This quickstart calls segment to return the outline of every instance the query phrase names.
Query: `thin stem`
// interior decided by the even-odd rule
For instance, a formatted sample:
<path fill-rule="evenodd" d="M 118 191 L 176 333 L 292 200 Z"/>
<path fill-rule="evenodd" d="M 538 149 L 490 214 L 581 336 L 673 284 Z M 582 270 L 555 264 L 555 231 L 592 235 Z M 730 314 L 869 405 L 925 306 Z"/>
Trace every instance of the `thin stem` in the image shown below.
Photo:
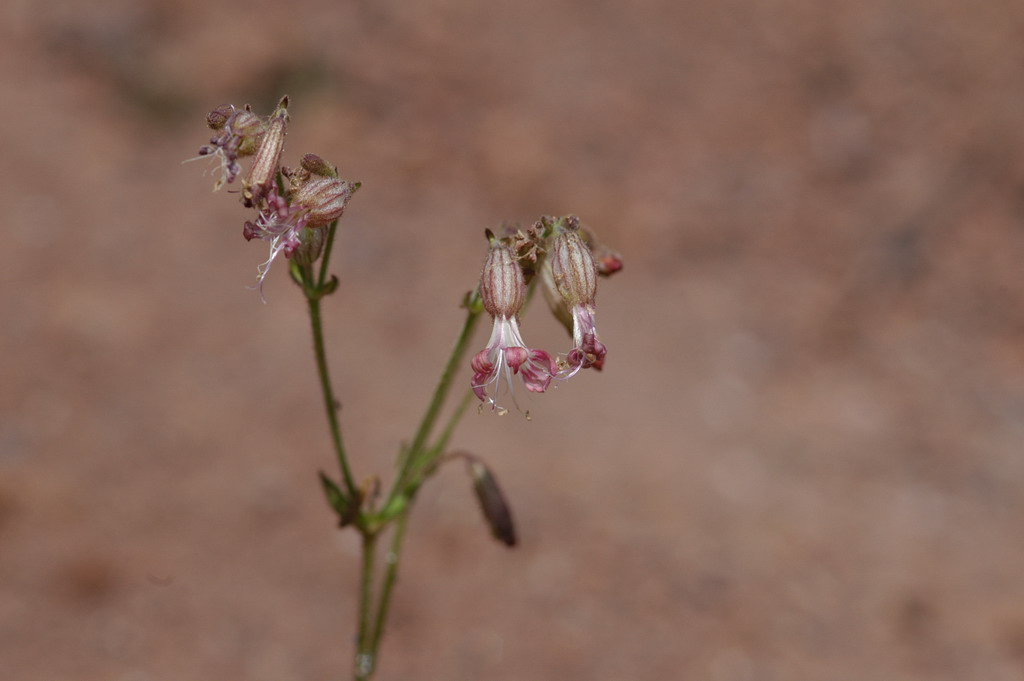
<path fill-rule="evenodd" d="M 453 434 L 456 427 L 461 420 L 469 406 L 473 402 L 476 397 L 472 390 L 467 390 L 456 409 L 452 414 L 441 435 L 430 449 L 431 457 L 435 457 L 445 449 Z"/>
<path fill-rule="evenodd" d="M 337 219 L 330 224 L 327 240 L 323 250 L 321 262 L 321 266 L 317 284 L 317 289 L 322 289 L 325 285 L 329 262 L 338 223 Z"/>
<path fill-rule="evenodd" d="M 357 498 L 357 489 L 350 469 L 342 440 L 341 429 L 337 413 L 338 407 L 331 384 L 325 351 L 319 298 L 307 296 L 308 306 L 312 329 L 316 362 L 328 420 L 336 455 L 341 469 L 346 487 L 353 500 Z"/>
<path fill-rule="evenodd" d="M 362 559 L 359 595 L 357 647 L 354 665 L 354 680 L 361 681 L 370 678 L 373 674 L 376 663 L 375 655 L 374 634 L 376 630 L 371 624 L 371 616 L 373 593 L 373 579 L 375 563 L 376 540 L 377 534 L 365 531 L 362 536 Z"/>
<path fill-rule="evenodd" d="M 397 573 L 404 537 L 411 508 L 410 505 L 396 520 L 388 552 L 385 556 L 386 566 L 372 636 L 370 640 L 370 652 L 376 658 L 384 630 L 394 586 L 397 580 Z"/>
<path fill-rule="evenodd" d="M 401 492 L 416 459 L 422 455 L 426 443 L 449 392 L 453 380 L 463 359 L 477 322 L 481 313 L 471 301 L 467 301 L 467 313 L 464 323 L 435 390 L 434 394 L 411 444 L 399 463 L 399 472 L 391 492 L 390 498 Z"/>
<path fill-rule="evenodd" d="M 467 390 L 463 397 L 450 417 L 437 441 L 432 445 L 416 463 L 409 477 L 415 477 L 421 471 L 426 471 L 428 476 L 432 474 L 438 458 L 442 455 L 456 428 L 469 406 L 474 401 L 476 397 L 472 390 Z"/>

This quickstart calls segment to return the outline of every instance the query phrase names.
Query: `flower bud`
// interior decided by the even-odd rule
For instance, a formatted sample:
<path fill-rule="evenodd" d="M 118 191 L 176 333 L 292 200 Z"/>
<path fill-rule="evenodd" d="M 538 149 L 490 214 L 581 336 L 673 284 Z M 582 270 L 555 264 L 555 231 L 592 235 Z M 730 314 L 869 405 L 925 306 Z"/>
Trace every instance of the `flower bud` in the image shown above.
<path fill-rule="evenodd" d="M 510 507 L 495 477 L 486 465 L 474 457 L 467 460 L 467 469 L 473 481 L 474 491 L 486 521 L 494 537 L 509 547 L 515 546 L 517 541 L 514 524 Z"/>
<path fill-rule="evenodd" d="M 490 249 L 481 274 L 480 293 L 485 308 L 493 317 L 510 319 L 516 316 L 524 304 L 526 289 L 523 273 L 510 247 L 492 238 L 492 245 Z"/>
<path fill-rule="evenodd" d="M 325 225 L 341 217 L 346 206 L 355 190 L 359 188 L 360 183 L 352 183 L 336 178 L 312 176 L 294 192 L 291 203 L 295 206 L 305 208 L 306 224 L 311 227 L 315 227 Z"/>
<path fill-rule="evenodd" d="M 313 174 L 323 177 L 338 178 L 337 169 L 321 157 L 315 154 L 305 154 L 302 158 L 300 162 L 301 167 Z"/>
<path fill-rule="evenodd" d="M 596 294 L 597 278 L 597 267 L 590 250 L 583 241 L 577 229 L 562 229 L 554 237 L 550 251 L 551 271 L 557 290 L 569 307 L 581 305 L 592 305 Z"/>
<path fill-rule="evenodd" d="M 278 169 L 278 164 L 284 145 L 288 116 L 288 97 L 284 96 L 271 117 L 265 134 L 254 159 L 248 176 L 243 182 L 243 203 L 248 207 L 252 206 L 266 195 L 269 190 Z"/>
<path fill-rule="evenodd" d="M 584 227 L 581 231 L 584 241 L 589 247 L 594 258 L 598 274 L 603 277 L 609 277 L 623 269 L 623 258 L 618 252 L 610 248 L 602 242 L 597 239 L 592 230 Z"/>
<path fill-rule="evenodd" d="M 223 129 L 231 116 L 234 112 L 234 108 L 230 105 L 222 105 L 211 111 L 207 116 L 207 124 L 210 129 L 217 131 Z"/>
<path fill-rule="evenodd" d="M 266 131 L 265 123 L 247 107 L 235 112 L 234 116 L 228 123 L 232 134 L 237 140 L 237 146 L 234 154 L 239 157 L 245 157 L 253 155 L 259 147 L 259 143 Z"/>

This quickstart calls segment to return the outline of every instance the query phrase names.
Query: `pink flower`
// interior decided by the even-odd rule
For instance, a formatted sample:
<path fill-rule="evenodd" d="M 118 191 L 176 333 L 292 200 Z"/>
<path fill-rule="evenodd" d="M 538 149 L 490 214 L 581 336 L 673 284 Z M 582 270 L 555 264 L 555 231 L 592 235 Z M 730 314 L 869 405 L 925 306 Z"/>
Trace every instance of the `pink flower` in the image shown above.
<path fill-rule="evenodd" d="M 308 211 L 300 205 L 291 206 L 285 198 L 279 195 L 275 187 L 271 187 L 264 199 L 264 203 L 255 222 L 245 221 L 243 228 L 243 236 L 249 241 L 255 238 L 270 242 L 270 251 L 268 259 L 257 268 L 258 274 L 257 288 L 262 292 L 262 285 L 275 259 L 282 253 L 289 258 L 301 244 L 300 235 L 301 231 L 306 225 Z"/>
<path fill-rule="evenodd" d="M 575 305 L 571 310 L 573 321 L 573 334 L 574 348 L 568 353 L 567 360 L 569 368 L 569 376 L 583 368 L 593 368 L 600 371 L 603 367 L 604 359 L 607 351 L 605 345 L 598 340 L 594 317 L 595 311 L 593 306 L 587 305 Z"/>
<path fill-rule="evenodd" d="M 290 201 L 279 194 L 275 186 L 271 185 L 261 200 L 259 213 L 256 222 L 248 221 L 243 225 L 243 235 L 248 241 L 256 238 L 270 242 L 270 251 L 268 259 L 258 267 L 258 287 L 262 292 L 262 285 L 275 259 L 282 253 L 289 259 L 301 245 L 303 228 L 319 229 L 340 218 L 353 193 L 361 185 L 336 178 L 311 177 L 289 194 Z"/>
<path fill-rule="evenodd" d="M 567 366 L 564 373 L 567 378 L 584 368 L 602 369 L 607 349 L 598 339 L 595 321 L 595 302 L 598 268 L 591 251 L 583 241 L 577 228 L 571 227 L 561 229 L 554 238 L 550 253 L 551 278 L 565 305 L 569 308 L 573 325 L 573 346 L 566 358 Z"/>
<path fill-rule="evenodd" d="M 480 400 L 505 413 L 497 404 L 497 397 L 503 378 L 511 390 L 514 375 L 519 374 L 528 392 L 545 392 L 557 371 L 557 366 L 550 354 L 542 350 L 529 348 L 522 338 L 516 316 L 524 304 L 526 290 L 523 273 L 510 247 L 494 239 L 481 275 L 480 292 L 485 309 L 491 314 L 494 324 L 487 347 L 476 354 L 470 364 L 473 370 L 472 389 Z M 513 403 L 518 407 L 513 395 Z"/>
<path fill-rule="evenodd" d="M 548 388 L 558 369 L 555 361 L 547 351 L 528 348 L 522 338 L 515 318 L 494 317 L 493 330 L 486 348 L 475 355 L 470 364 L 474 372 L 472 383 L 473 391 L 481 401 L 489 403 L 493 409 L 499 408 L 496 400 L 503 377 L 511 390 L 514 374 L 520 375 L 528 391 L 542 393 Z M 513 402 L 518 406 L 513 395 Z"/>

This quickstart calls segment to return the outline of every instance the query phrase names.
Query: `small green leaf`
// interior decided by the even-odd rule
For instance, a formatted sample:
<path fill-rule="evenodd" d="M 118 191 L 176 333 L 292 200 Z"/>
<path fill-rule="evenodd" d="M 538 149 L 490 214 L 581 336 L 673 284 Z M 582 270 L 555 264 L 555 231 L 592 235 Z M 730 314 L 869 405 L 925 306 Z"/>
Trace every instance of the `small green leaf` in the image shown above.
<path fill-rule="evenodd" d="M 293 260 L 290 263 L 289 272 L 292 279 L 297 285 L 304 288 L 305 284 L 303 278 L 302 270 L 298 263 Z"/>
<path fill-rule="evenodd" d="M 408 497 L 403 494 L 399 494 L 391 499 L 382 510 L 380 515 L 385 518 L 393 518 L 400 514 L 406 507 L 408 503 Z"/>
<path fill-rule="evenodd" d="M 351 509 L 351 505 L 348 499 L 337 484 L 327 476 L 324 472 L 320 471 L 319 474 L 320 481 L 327 500 L 332 509 L 343 519 L 347 517 Z"/>
<path fill-rule="evenodd" d="M 336 291 L 339 285 L 339 281 L 336 275 L 331 275 L 330 279 L 320 290 L 320 295 L 323 296 L 330 295 Z"/>

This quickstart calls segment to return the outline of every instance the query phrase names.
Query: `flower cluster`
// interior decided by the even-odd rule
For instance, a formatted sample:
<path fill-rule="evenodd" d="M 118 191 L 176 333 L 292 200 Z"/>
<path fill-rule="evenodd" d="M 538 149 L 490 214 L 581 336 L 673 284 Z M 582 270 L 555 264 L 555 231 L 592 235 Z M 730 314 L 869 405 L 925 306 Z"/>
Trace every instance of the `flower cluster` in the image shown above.
<path fill-rule="evenodd" d="M 325 241 L 324 228 L 341 217 L 351 196 L 360 185 L 340 179 L 336 169 L 318 155 L 306 154 L 297 169 L 280 166 L 288 122 L 288 97 L 283 97 L 270 116 L 263 118 L 256 115 L 248 105 L 241 109 L 225 104 L 207 115 L 207 124 L 215 133 L 208 144 L 200 148 L 198 158 L 210 157 L 219 161 L 214 191 L 234 182 L 242 172 L 239 159 L 252 156 L 252 165 L 241 182 L 241 199 L 244 206 L 256 210 L 255 219 L 245 221 L 242 234 L 246 240 L 258 239 L 269 242 L 269 258 L 257 268 L 257 286 L 260 290 L 274 260 L 281 254 L 307 267 L 318 259 Z"/>
<path fill-rule="evenodd" d="M 500 240 L 487 230 L 490 246 L 481 275 L 479 293 L 484 308 L 493 318 L 492 332 L 486 347 L 472 358 L 472 389 L 481 401 L 504 415 L 507 410 L 498 406 L 497 399 L 503 381 L 512 393 L 513 376 L 519 375 L 528 391 L 544 393 L 556 378 L 568 378 L 585 368 L 602 369 L 607 349 L 599 339 L 595 323 L 595 300 L 598 275 L 608 276 L 622 268 L 621 257 L 602 246 L 581 226 L 577 217 L 571 215 L 557 219 L 545 217 L 527 230 L 517 230 Z M 552 311 L 566 326 L 573 338 L 573 348 L 557 359 L 547 352 L 527 346 L 519 329 L 519 315 L 526 300 L 529 283 L 536 274 Z M 519 406 L 512 394 L 513 405 Z"/>

